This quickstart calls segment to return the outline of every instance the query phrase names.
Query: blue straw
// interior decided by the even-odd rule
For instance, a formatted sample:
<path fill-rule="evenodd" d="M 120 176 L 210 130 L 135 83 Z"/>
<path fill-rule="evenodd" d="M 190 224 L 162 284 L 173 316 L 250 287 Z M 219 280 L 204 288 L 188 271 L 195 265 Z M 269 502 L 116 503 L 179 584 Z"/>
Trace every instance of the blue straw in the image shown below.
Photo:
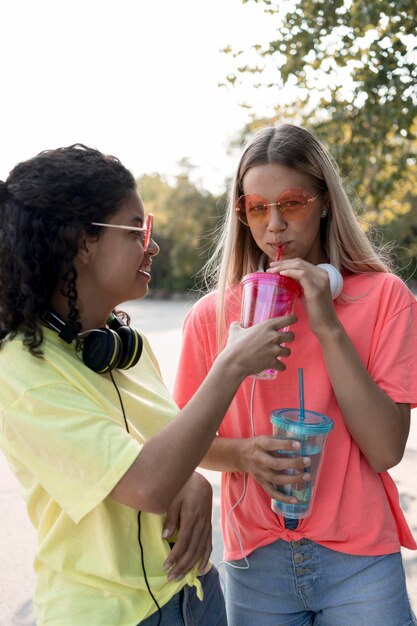
<path fill-rule="evenodd" d="M 302 368 L 298 368 L 298 375 L 299 389 L 300 411 L 299 415 L 300 421 L 303 421 L 305 417 L 304 400 L 304 393 L 303 374 L 303 370 Z"/>

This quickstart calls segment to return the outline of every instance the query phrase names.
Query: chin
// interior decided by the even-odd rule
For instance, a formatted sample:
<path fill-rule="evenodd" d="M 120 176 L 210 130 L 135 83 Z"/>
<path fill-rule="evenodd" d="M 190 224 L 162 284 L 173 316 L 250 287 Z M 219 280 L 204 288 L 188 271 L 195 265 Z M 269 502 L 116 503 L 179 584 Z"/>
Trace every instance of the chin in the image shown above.
<path fill-rule="evenodd" d="M 136 297 L 136 299 L 141 299 L 145 298 L 148 294 L 149 292 L 149 288 L 147 284 L 146 287 L 141 289 Z"/>
<path fill-rule="evenodd" d="M 146 297 L 149 291 L 149 290 L 148 286 L 144 286 L 139 289 L 136 289 L 134 293 L 130 292 L 123 300 L 123 302 L 138 300 L 142 299 Z"/>

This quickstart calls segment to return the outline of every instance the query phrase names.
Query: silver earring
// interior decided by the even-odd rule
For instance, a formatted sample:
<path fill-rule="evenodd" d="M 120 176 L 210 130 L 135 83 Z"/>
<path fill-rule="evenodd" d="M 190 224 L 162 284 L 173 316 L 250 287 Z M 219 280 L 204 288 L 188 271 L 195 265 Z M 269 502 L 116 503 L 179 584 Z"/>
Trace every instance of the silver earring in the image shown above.
<path fill-rule="evenodd" d="M 321 212 L 321 216 L 322 218 L 326 217 L 328 213 L 328 209 L 327 208 L 323 208 Z"/>

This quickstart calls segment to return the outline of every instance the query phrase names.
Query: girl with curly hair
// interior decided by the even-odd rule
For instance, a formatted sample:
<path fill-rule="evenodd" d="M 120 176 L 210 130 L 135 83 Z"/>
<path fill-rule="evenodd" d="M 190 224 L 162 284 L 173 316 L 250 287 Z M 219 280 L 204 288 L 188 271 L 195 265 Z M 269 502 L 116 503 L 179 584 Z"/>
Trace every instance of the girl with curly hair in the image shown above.
<path fill-rule="evenodd" d="M 277 357 L 288 354 L 292 333 L 277 332 L 279 328 L 295 321 L 295 317 L 278 318 L 247 331 L 234 324 L 225 348 L 195 398 L 179 413 L 161 378 L 158 365 L 146 339 L 115 308 L 122 302 L 147 296 L 152 261 L 159 249 L 152 237 L 152 217 L 146 217 L 132 174 L 115 158 L 80 144 L 43 152 L 14 168 L 5 182 L 0 182 L 0 446 L 21 486 L 30 518 L 37 531 L 35 610 L 38 626 L 132 626 L 142 624 L 218 626 L 225 624 L 224 602 L 216 569 L 208 562 L 211 549 L 211 486 L 194 468 L 205 454 L 233 396 L 245 376 L 265 368 L 285 369 Z M 286 464 L 300 470 L 299 461 Z"/>

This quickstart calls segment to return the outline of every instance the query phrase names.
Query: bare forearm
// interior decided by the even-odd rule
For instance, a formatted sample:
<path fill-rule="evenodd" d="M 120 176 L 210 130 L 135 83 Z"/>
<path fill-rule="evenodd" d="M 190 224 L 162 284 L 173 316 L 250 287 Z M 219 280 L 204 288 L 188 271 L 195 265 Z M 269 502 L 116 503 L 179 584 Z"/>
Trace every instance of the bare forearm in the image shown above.
<path fill-rule="evenodd" d="M 341 325 L 321 340 L 322 350 L 331 382 L 347 426 L 353 438 L 372 467 L 376 471 L 383 471 L 397 464 L 402 458 L 409 430 L 409 416 L 407 420 L 407 410 L 402 409 L 379 388 L 366 369 L 344 329 Z"/>
<path fill-rule="evenodd" d="M 232 323 L 226 347 L 216 360 L 208 375 L 197 392 L 180 413 L 175 420 L 146 443 L 135 461 L 110 494 L 117 500 L 134 508 L 156 513 L 164 512 L 206 453 L 227 410 L 242 380 L 249 374 L 269 368 L 285 369 L 285 365 L 278 360 L 278 356 L 288 356 L 290 351 L 287 346 L 280 345 L 293 341 L 293 333 L 281 330 L 287 324 L 293 324 L 296 320 L 292 315 L 268 320 L 244 330 L 236 323 Z"/>
<path fill-rule="evenodd" d="M 173 494 L 177 494 L 206 453 L 244 375 L 226 359 L 221 358 L 213 367 L 203 384 L 195 395 L 178 415 L 175 420 L 146 443 L 129 472 L 112 493 L 112 496 L 130 506 L 157 513 L 165 511 L 173 499 Z"/>
<path fill-rule="evenodd" d="M 171 491 L 179 490 L 195 468 L 201 461 L 208 449 L 241 381 L 237 376 L 233 376 L 228 373 L 224 374 L 220 369 L 212 370 L 212 374 L 206 380 L 204 384 L 172 423 L 148 442 L 142 451 L 143 462 L 146 462 L 149 455 L 149 468 L 153 468 L 153 475 L 154 489 L 161 492 L 160 498 L 171 497 Z M 156 469 L 154 461 L 156 454 L 161 459 Z"/>
<path fill-rule="evenodd" d="M 242 449 L 246 443 L 244 439 L 225 438 L 216 436 L 213 441 L 207 453 L 201 461 L 200 466 L 206 469 L 217 471 L 232 472 L 238 472 L 245 471 L 243 460 Z"/>

